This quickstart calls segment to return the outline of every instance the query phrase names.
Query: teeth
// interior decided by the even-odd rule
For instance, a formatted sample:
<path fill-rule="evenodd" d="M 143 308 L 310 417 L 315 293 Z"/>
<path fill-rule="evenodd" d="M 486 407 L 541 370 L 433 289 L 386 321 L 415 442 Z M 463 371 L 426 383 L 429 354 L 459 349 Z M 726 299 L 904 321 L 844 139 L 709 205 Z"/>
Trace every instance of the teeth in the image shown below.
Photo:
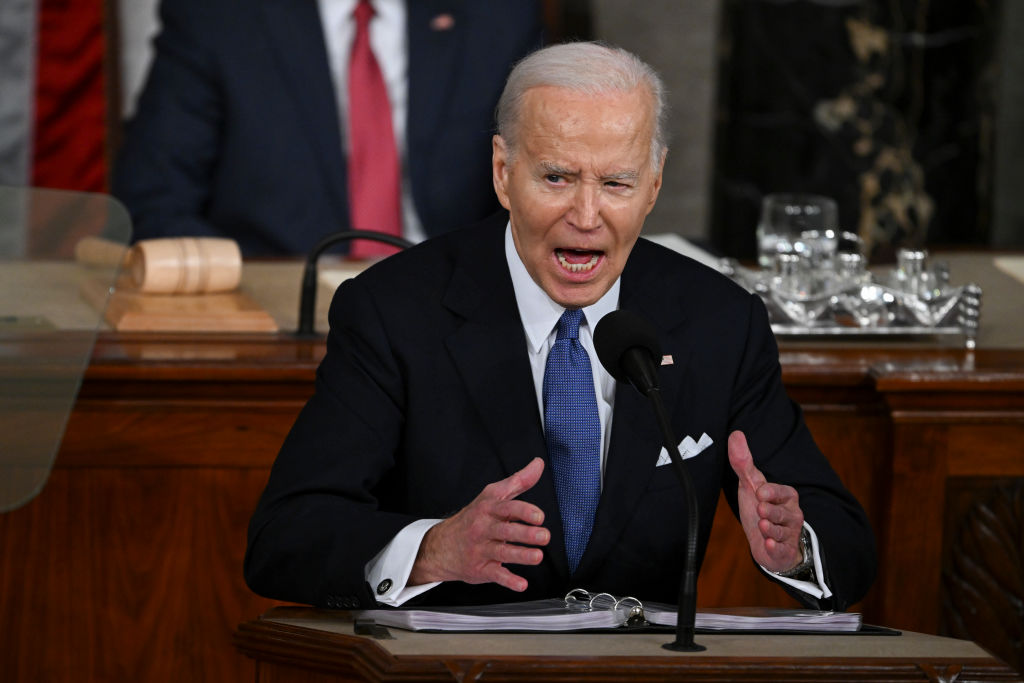
<path fill-rule="evenodd" d="M 558 260 L 563 267 L 572 272 L 586 272 L 592 269 L 597 263 L 599 259 L 599 255 L 595 253 L 591 257 L 589 262 L 585 263 L 570 263 L 564 256 L 563 252 L 559 250 L 557 253 Z"/>

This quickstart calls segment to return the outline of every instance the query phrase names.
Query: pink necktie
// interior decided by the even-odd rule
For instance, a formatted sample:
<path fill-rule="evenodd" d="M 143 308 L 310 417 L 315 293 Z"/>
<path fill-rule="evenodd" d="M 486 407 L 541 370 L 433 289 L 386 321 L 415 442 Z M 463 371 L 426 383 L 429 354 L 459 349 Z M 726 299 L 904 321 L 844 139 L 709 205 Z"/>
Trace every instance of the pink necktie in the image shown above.
<path fill-rule="evenodd" d="M 400 176 L 399 161 L 392 124 L 392 114 L 383 77 L 370 45 L 369 24 L 374 12 L 369 0 L 360 0 L 354 12 L 356 31 L 351 54 L 348 77 L 349 133 L 348 187 L 352 230 L 371 230 L 398 236 L 402 235 Z M 397 252 L 397 248 L 377 242 L 355 240 L 349 254 L 355 258 L 386 256 Z"/>

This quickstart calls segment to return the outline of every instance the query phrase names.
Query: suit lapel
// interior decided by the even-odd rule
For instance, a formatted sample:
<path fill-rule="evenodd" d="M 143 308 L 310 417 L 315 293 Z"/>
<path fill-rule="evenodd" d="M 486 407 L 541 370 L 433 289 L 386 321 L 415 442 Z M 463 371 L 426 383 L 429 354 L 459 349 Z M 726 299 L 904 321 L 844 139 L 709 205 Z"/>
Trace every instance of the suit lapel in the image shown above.
<path fill-rule="evenodd" d="M 582 581 L 611 553 L 637 504 L 645 493 L 649 481 L 654 472 L 662 444 L 661 433 L 649 399 L 627 383 L 619 383 L 616 388 L 611 436 L 605 469 L 603 490 L 590 540 L 577 573 Z M 663 354 L 673 355 L 673 364 L 659 367 L 660 393 L 670 419 L 680 414 L 681 407 L 677 405 L 689 355 L 685 320 L 680 311 L 680 305 L 673 295 L 667 296 L 658 284 L 662 278 L 644 256 L 644 250 L 638 245 L 624 270 L 620 298 L 620 308 L 639 313 L 653 324 L 661 341 Z M 678 431 L 679 425 L 673 424 L 673 429 Z"/>
<path fill-rule="evenodd" d="M 284 80 L 293 91 L 291 98 L 298 108 L 304 135 L 325 180 L 324 184 L 335 210 L 338 226 L 326 226 L 325 229 L 341 229 L 348 224 L 347 177 L 341 139 L 341 118 L 339 114 L 317 4 L 314 0 L 265 0 L 261 4 L 266 35 L 282 71 Z"/>
<path fill-rule="evenodd" d="M 536 456 L 546 458 L 546 449 L 525 338 L 505 257 L 502 229 L 497 226 L 480 226 L 478 239 L 464 241 L 443 303 L 450 309 L 465 321 L 446 341 L 446 345 L 468 394 L 477 409 L 507 476 L 524 467 Z M 564 576 L 568 575 L 560 517 L 550 468 L 546 467 L 540 482 L 519 498 L 541 507 L 546 513 L 545 525 L 553 537 L 545 550 L 556 569 Z"/>

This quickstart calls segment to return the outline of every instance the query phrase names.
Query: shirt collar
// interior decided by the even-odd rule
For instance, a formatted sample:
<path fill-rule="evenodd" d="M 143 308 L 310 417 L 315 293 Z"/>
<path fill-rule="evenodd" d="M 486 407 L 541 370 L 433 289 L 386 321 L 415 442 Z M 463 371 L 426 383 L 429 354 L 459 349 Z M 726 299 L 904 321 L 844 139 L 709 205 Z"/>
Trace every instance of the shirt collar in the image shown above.
<path fill-rule="evenodd" d="M 511 276 L 518 308 L 531 354 L 540 353 L 562 314 L 566 309 L 551 299 L 543 289 L 530 276 L 515 247 L 509 222 L 505 231 L 505 254 Z M 592 335 L 599 319 L 618 308 L 621 275 L 600 299 L 592 305 L 582 308 L 584 316 Z"/>

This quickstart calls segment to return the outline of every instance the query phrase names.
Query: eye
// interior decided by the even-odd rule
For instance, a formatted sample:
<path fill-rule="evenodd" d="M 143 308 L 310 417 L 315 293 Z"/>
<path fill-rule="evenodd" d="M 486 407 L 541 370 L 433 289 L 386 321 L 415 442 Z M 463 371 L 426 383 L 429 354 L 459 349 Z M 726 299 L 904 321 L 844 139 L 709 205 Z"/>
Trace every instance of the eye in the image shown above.
<path fill-rule="evenodd" d="M 558 184 L 564 180 L 563 176 L 556 174 L 548 174 L 544 176 L 544 177 L 547 182 L 554 184 Z"/>

